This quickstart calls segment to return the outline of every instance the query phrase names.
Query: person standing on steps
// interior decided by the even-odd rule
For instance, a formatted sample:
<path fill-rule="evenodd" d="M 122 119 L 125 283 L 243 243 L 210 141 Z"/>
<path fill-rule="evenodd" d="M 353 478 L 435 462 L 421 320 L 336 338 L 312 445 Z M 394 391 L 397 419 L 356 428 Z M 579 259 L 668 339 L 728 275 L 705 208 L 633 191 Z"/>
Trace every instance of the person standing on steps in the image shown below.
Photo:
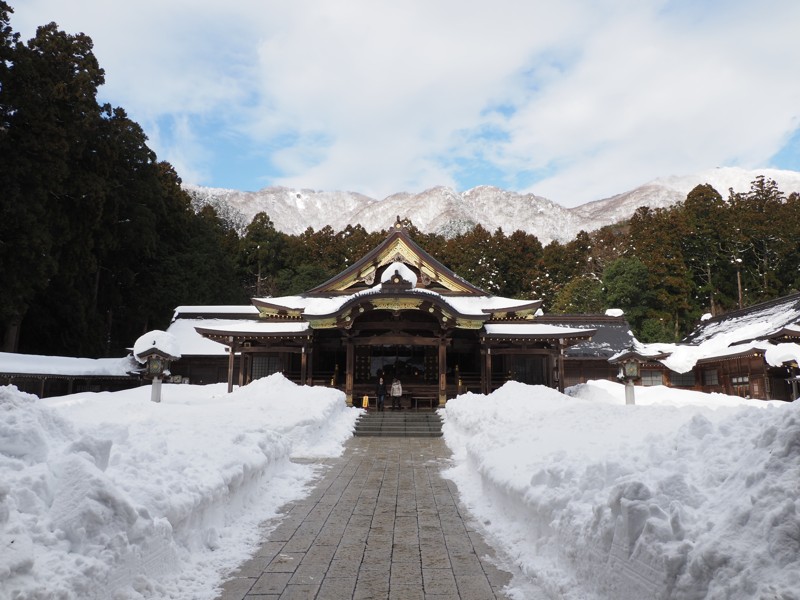
<path fill-rule="evenodd" d="M 397 410 L 401 409 L 401 404 L 400 400 L 402 396 L 402 386 L 400 380 L 395 376 L 391 385 L 392 410 L 398 409 Z"/>
<path fill-rule="evenodd" d="M 385 398 L 387 391 L 387 387 L 383 376 L 380 376 L 376 387 L 377 407 L 377 411 L 384 411 L 384 404 Z"/>

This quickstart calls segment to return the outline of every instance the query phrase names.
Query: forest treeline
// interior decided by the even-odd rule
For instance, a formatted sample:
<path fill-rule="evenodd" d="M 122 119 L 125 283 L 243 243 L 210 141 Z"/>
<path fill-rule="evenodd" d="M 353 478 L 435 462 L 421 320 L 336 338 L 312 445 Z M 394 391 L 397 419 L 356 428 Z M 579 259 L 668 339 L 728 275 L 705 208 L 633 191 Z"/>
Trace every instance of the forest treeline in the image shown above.
<path fill-rule="evenodd" d="M 67 34 L 52 23 L 39 28 L 34 38 L 24 43 L 10 26 L 10 5 L 0 0 L 0 309 L 4 350 L 82 356 L 117 356 L 147 329 L 166 328 L 177 305 L 247 303 L 252 296 L 298 294 L 333 276 L 383 240 L 387 232 L 368 232 L 358 224 L 337 232 L 328 227 L 291 236 L 277 231 L 267 214 L 259 214 L 241 235 L 207 206 L 195 212 L 172 166 L 156 158 L 141 127 L 121 109 L 97 101 L 97 90 L 105 81 L 88 36 Z M 577 236 L 572 242 L 542 244 L 535 236 L 521 232 L 488 231 L 479 226 L 454 238 L 422 233 L 410 224 L 411 235 L 423 248 L 461 276 L 492 294 L 543 300 L 546 312 L 601 312 L 608 308 L 622 308 L 640 340 L 679 340 L 704 312 L 718 313 L 782 295 L 800 287 L 800 200 L 796 194 L 786 197 L 772 180 L 757 178 L 746 193 L 730 193 L 724 198 L 710 186 L 698 186 L 679 204 L 664 210 L 639 209 L 628 222 Z"/>

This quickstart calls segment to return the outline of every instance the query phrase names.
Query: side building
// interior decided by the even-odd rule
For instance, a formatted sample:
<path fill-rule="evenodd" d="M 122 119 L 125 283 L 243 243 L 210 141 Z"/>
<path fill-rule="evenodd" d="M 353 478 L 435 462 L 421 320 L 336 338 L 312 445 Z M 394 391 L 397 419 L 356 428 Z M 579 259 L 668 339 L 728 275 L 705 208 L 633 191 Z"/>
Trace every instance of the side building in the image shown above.
<path fill-rule="evenodd" d="M 756 399 L 794 400 L 799 396 L 798 359 L 800 355 L 800 293 L 795 293 L 701 321 L 693 331 L 678 344 L 639 344 L 632 347 L 645 361 L 642 367 L 641 385 L 664 385 L 712 393 L 720 393 Z"/>

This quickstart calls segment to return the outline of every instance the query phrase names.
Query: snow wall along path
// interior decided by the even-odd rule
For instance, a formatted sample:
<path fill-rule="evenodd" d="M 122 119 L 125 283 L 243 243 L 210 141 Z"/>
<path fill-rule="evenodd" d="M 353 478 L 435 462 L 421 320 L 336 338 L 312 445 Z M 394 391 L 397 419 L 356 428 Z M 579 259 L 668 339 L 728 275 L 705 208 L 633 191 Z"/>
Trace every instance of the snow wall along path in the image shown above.
<path fill-rule="evenodd" d="M 149 386 L 117 393 L 83 394 L 41 400 L 10 386 L 0 387 L 0 597 L 33 599 L 186 598 L 212 597 L 222 573 L 244 560 L 256 541 L 259 522 L 274 515 L 281 504 L 304 493 L 303 487 L 313 478 L 313 466 L 290 463 L 289 456 L 337 456 L 352 432 L 357 411 L 346 407 L 343 394 L 335 390 L 299 387 L 277 374 L 225 395 L 224 386 L 164 385 L 162 404 L 151 403 Z"/>
<path fill-rule="evenodd" d="M 625 600 L 657 599 L 752 598 L 792 600 L 800 599 L 800 402 L 775 406 L 763 402 L 712 409 L 708 405 L 725 406 L 725 399 L 706 395 L 700 404 L 671 402 L 668 397 L 656 399 L 660 404 L 625 406 L 621 385 L 615 401 L 602 389 L 585 387 L 580 400 L 547 388 L 510 383 L 489 396 L 467 394 L 449 402 L 443 412 L 445 439 L 453 450 L 456 466 L 447 475 L 456 481 L 467 505 L 485 526 L 488 537 L 551 597 L 572 600 L 591 598 Z"/>

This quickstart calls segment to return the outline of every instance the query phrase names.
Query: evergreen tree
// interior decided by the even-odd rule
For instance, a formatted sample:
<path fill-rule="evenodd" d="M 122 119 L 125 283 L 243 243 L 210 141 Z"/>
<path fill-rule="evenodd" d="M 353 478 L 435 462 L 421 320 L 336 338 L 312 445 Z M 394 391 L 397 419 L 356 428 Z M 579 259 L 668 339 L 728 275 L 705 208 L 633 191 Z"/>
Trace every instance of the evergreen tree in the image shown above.
<path fill-rule="evenodd" d="M 684 226 L 680 232 L 682 252 L 687 266 L 690 270 L 696 292 L 696 313 L 709 312 L 713 315 L 720 314 L 726 306 L 730 306 L 729 286 L 725 282 L 730 282 L 730 263 L 722 251 L 724 234 L 722 227 L 726 220 L 725 216 L 726 206 L 720 194 L 711 185 L 705 184 L 696 187 L 688 193 L 686 200 L 673 209 L 673 214 L 683 213 L 681 218 L 675 220 Z"/>
<path fill-rule="evenodd" d="M 750 191 L 743 193 L 731 193 L 730 204 L 738 225 L 739 239 L 735 240 L 743 250 L 741 254 L 745 276 L 745 287 L 749 292 L 749 299 L 754 302 L 763 300 L 776 296 L 781 286 L 776 276 L 776 270 L 788 241 L 784 236 L 785 228 L 776 225 L 775 218 L 781 211 L 785 198 L 775 182 L 760 176 L 751 183 Z"/>
<path fill-rule="evenodd" d="M 692 295 L 692 283 L 689 271 L 684 261 L 681 246 L 681 231 L 685 231 L 685 225 L 676 221 L 680 218 L 680 213 L 642 207 L 635 212 L 630 222 L 631 245 L 635 250 L 635 254 L 647 267 L 648 279 L 644 286 L 650 291 L 645 298 L 648 318 L 663 324 L 658 327 L 671 333 L 665 341 L 675 341 L 688 331 L 692 316 L 691 304 L 689 300 Z"/>
<path fill-rule="evenodd" d="M 239 261 L 245 287 L 253 296 L 258 297 L 273 295 L 277 292 L 276 276 L 284 267 L 285 240 L 283 235 L 276 230 L 269 216 L 263 212 L 259 212 L 253 219 L 246 229 L 240 243 Z"/>
<path fill-rule="evenodd" d="M 54 23 L 39 28 L 35 37 L 24 45 L 8 28 L 8 4 L 0 6 L 3 60 L 0 85 L 0 105 L 4 126 L 0 134 L 0 188 L 2 195 L 0 214 L 0 260 L 4 266 L 4 287 L 0 304 L 0 321 L 5 332 L 5 349 L 16 348 L 20 325 L 36 295 L 42 293 L 64 260 L 70 264 L 87 258 L 86 236 L 102 214 L 96 178 L 81 178 L 80 166 L 88 157 L 87 131 L 94 132 L 99 127 L 100 110 L 96 102 L 97 87 L 104 82 L 104 74 L 93 55 L 91 39 L 82 34 L 72 36 L 58 30 Z"/>
<path fill-rule="evenodd" d="M 605 302 L 608 307 L 622 309 L 634 331 L 638 332 L 647 317 L 648 291 L 649 272 L 647 267 L 639 258 L 634 257 L 630 258 L 620 258 L 610 263 L 603 272 L 603 283 L 605 290 Z"/>
<path fill-rule="evenodd" d="M 573 279 L 563 287 L 553 300 L 551 311 L 557 313 L 599 313 L 603 311 L 605 301 L 603 283 L 594 277 L 585 275 Z"/>

